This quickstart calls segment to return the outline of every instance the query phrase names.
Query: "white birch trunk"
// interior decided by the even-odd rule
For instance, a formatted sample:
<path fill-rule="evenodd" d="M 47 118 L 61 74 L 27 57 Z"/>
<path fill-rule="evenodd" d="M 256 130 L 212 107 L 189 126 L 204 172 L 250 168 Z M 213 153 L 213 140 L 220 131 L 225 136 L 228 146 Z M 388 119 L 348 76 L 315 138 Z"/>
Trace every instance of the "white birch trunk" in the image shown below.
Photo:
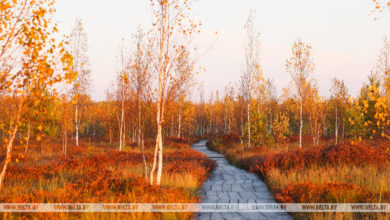
<path fill-rule="evenodd" d="M 338 108 L 336 104 L 335 113 L 335 118 L 336 116 L 335 121 L 335 145 L 339 144 L 338 143 Z"/>
<path fill-rule="evenodd" d="M 157 152 L 158 154 L 158 160 L 157 181 L 157 185 L 160 185 L 161 181 L 163 161 L 163 156 L 162 129 L 164 97 L 164 82 L 163 84 L 164 78 L 164 71 L 166 71 L 165 65 L 167 65 L 165 61 L 167 39 L 168 25 L 168 3 L 161 3 L 162 18 L 161 37 L 160 46 L 159 63 L 158 68 L 159 72 L 158 83 L 158 90 L 157 111 L 156 118 L 157 126 L 157 130 L 156 143 L 153 164 L 152 169 L 150 175 L 150 183 L 153 184 L 154 182 L 154 173 L 156 168 L 157 160 Z"/>
<path fill-rule="evenodd" d="M 76 99 L 75 110 L 75 129 L 76 134 L 75 136 L 76 146 L 79 146 L 79 127 L 78 112 L 78 102 Z"/>
<path fill-rule="evenodd" d="M 179 108 L 179 112 L 178 127 L 178 137 L 180 140 L 181 136 L 181 108 Z"/>
<path fill-rule="evenodd" d="M 8 165 L 11 161 L 11 157 L 12 153 L 13 143 L 15 139 L 16 134 L 18 129 L 18 125 L 17 124 L 12 133 L 11 139 L 10 139 L 8 144 L 7 145 L 7 150 L 5 162 L 3 166 L 2 173 L 1 171 L 0 178 L 0 190 L 2 189 L 3 183 L 5 176 Z"/>
<path fill-rule="evenodd" d="M 19 127 L 19 121 L 21 116 L 21 112 L 23 104 L 23 100 L 19 103 L 17 115 L 15 122 L 15 126 L 13 130 L 10 134 L 10 137 L 9 141 L 7 145 L 7 149 L 6 158 L 3 166 L 2 171 L 0 175 L 0 191 L 1 191 L 3 184 L 6 172 L 8 165 L 11 161 L 13 144 Z"/>
<path fill-rule="evenodd" d="M 27 137 L 27 141 L 25 150 L 25 154 L 26 156 L 29 147 L 30 133 L 30 122 L 29 120 L 28 126 Z"/>
<path fill-rule="evenodd" d="M 123 135 L 124 129 L 124 96 L 122 91 L 121 109 L 121 113 L 120 126 L 120 136 L 119 151 L 123 150 L 122 149 L 123 143 L 123 139 L 124 133 Z M 123 88 L 122 89 L 123 91 Z"/>
<path fill-rule="evenodd" d="M 248 148 L 252 147 L 251 146 L 251 129 L 250 114 L 250 97 L 248 97 L 247 111 L 248 117 L 247 116 L 248 122 Z"/>
<path fill-rule="evenodd" d="M 299 137 L 299 147 L 302 148 L 302 137 L 303 121 L 303 101 L 301 97 L 300 102 L 300 122 Z"/>
<path fill-rule="evenodd" d="M 66 157 L 67 151 L 67 133 L 65 130 L 64 135 L 64 154 Z"/>

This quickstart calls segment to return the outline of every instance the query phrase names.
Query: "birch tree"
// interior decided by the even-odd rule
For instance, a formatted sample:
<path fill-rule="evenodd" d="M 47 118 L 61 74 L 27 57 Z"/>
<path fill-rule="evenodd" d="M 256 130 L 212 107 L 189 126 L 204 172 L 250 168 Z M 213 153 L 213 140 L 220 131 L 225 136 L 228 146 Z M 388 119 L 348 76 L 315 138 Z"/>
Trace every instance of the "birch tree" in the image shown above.
<path fill-rule="evenodd" d="M 158 62 L 156 68 L 157 78 L 158 78 L 156 91 L 157 95 L 156 110 L 156 116 L 157 130 L 155 151 L 154 153 L 152 169 L 150 173 L 150 183 L 154 184 L 154 175 L 157 166 L 157 173 L 156 184 L 160 186 L 163 164 L 163 130 L 164 114 L 167 100 L 169 97 L 169 88 L 174 85 L 176 80 L 173 76 L 176 62 L 181 53 L 181 48 L 189 49 L 191 42 L 192 36 L 199 31 L 200 24 L 195 22 L 190 17 L 192 1 L 188 0 L 181 1 L 177 0 L 152 0 L 151 5 L 154 17 L 153 25 L 157 38 L 157 58 Z"/>
<path fill-rule="evenodd" d="M 144 142 L 143 138 L 144 134 L 143 127 L 143 113 L 142 115 L 143 104 L 150 99 L 151 79 L 152 75 L 150 70 L 152 65 L 151 54 L 151 44 L 153 41 L 146 39 L 147 36 L 144 31 L 139 27 L 134 37 L 136 44 L 136 48 L 132 57 L 133 57 L 130 69 L 130 87 L 134 94 L 136 99 L 137 119 L 137 141 L 138 145 L 142 150 L 143 154 L 143 158 L 145 169 L 145 179 L 148 175 L 148 169 L 145 154 Z"/>
<path fill-rule="evenodd" d="M 73 71 L 77 73 L 77 77 L 72 86 L 71 93 L 72 94 L 75 106 L 74 125 L 75 123 L 75 140 L 76 146 L 79 146 L 79 141 L 80 119 L 80 96 L 86 95 L 90 84 L 90 75 L 91 71 L 89 68 L 89 59 L 87 54 L 88 50 L 88 42 L 87 35 L 83 23 L 81 19 L 77 19 L 74 27 L 71 33 L 70 38 L 70 51 L 72 55 L 74 60 Z"/>
<path fill-rule="evenodd" d="M 264 97 L 265 100 L 267 116 L 268 124 L 267 122 L 268 130 L 269 134 L 273 135 L 273 124 L 275 116 L 276 108 L 276 107 L 278 103 L 277 90 L 272 79 L 268 79 L 266 80 L 265 81 L 265 86 L 264 84 L 265 90 L 265 99 Z"/>
<path fill-rule="evenodd" d="M 70 107 L 71 109 L 71 103 L 66 95 L 62 95 L 60 101 L 61 107 L 60 114 L 61 114 L 60 118 L 60 122 L 59 122 L 61 130 L 61 134 L 63 141 L 63 152 L 65 156 L 67 154 L 68 142 L 68 137 L 70 133 L 72 130 L 72 125 L 73 127 L 72 121 Z"/>
<path fill-rule="evenodd" d="M 116 103 L 115 96 L 114 92 L 113 92 L 108 89 L 106 91 L 106 99 L 104 107 L 104 117 L 105 115 L 104 124 L 107 131 L 108 129 L 108 135 L 109 143 L 112 144 L 113 142 L 114 131 L 116 122 L 116 114 L 118 111 L 118 109 Z M 111 86 L 114 87 L 114 85 Z"/>
<path fill-rule="evenodd" d="M 380 51 L 380 53 L 378 59 L 376 68 L 376 72 L 383 80 L 383 84 L 382 88 L 385 100 L 382 103 L 386 106 L 385 110 L 385 114 L 377 116 L 384 122 L 385 122 L 382 128 L 382 136 L 387 138 L 390 139 L 390 135 L 388 131 L 387 131 L 390 126 L 390 107 L 389 109 L 390 103 L 390 42 L 389 40 L 386 36 L 384 39 L 383 46 Z"/>
<path fill-rule="evenodd" d="M 325 99 L 318 94 L 318 89 L 316 86 L 312 85 L 308 90 L 307 95 L 307 102 L 305 106 L 307 108 L 309 117 L 311 136 L 312 134 L 313 146 L 318 146 L 323 130 L 323 126 L 325 122 L 325 113 L 326 108 L 324 100 Z"/>
<path fill-rule="evenodd" d="M 348 104 L 349 98 L 347 87 L 345 85 L 344 81 L 341 81 L 336 78 L 335 77 L 332 81 L 331 94 L 331 98 L 333 99 L 335 115 L 335 120 L 334 124 L 335 128 L 335 145 L 339 144 L 338 143 L 339 137 L 338 139 L 340 126 L 341 124 L 342 132 L 342 139 L 344 143 L 345 131 L 345 117 L 346 109 Z"/>
<path fill-rule="evenodd" d="M 232 131 L 232 125 L 234 124 L 233 119 L 234 121 L 233 115 L 234 117 L 234 101 L 235 93 L 233 85 L 229 84 L 230 85 L 225 86 L 224 93 L 225 93 L 224 102 L 224 133 L 231 133 Z"/>
<path fill-rule="evenodd" d="M 262 77 L 260 68 L 259 63 L 259 59 L 260 33 L 257 32 L 255 28 L 255 11 L 252 9 L 245 25 L 246 33 L 246 37 L 247 37 L 245 45 L 245 69 L 243 74 L 241 77 L 241 91 L 246 102 L 247 108 L 247 136 L 248 134 L 247 141 L 248 141 L 247 146 L 249 149 L 251 146 L 251 127 L 250 123 L 251 123 L 250 113 L 251 109 L 250 109 L 252 94 L 255 88 L 255 83 Z"/>
<path fill-rule="evenodd" d="M 302 147 L 303 117 L 304 111 L 304 104 L 307 98 L 307 93 L 310 89 L 311 80 L 311 76 L 314 70 L 314 65 L 312 55 L 312 47 L 308 44 L 299 39 L 293 43 L 292 50 L 292 54 L 291 58 L 286 61 L 286 69 L 291 75 L 299 105 L 299 147 Z"/>
<path fill-rule="evenodd" d="M 71 70 L 72 64 L 72 57 L 64 47 L 64 41 L 60 41 L 53 37 L 53 33 L 57 32 L 57 27 L 52 21 L 53 7 L 54 1 L 49 0 L 45 1 L 41 0 L 36 1 L 30 0 L 13 1 L 9 0 L 3 0 L 0 5 L 0 12 L 1 16 L 0 23 L 0 94 L 13 97 L 16 102 L 16 108 L 10 119 L 10 126 L 8 131 L 9 137 L 5 137 L 4 144 L 6 151 L 6 156 L 0 176 L 0 191 L 2 188 L 7 168 L 12 159 L 12 150 L 16 136 L 20 127 L 23 122 L 22 113 L 26 106 L 26 97 L 31 96 L 36 97 L 37 102 L 45 98 L 46 95 L 55 93 L 54 85 L 63 81 L 72 82 L 73 78 L 73 74 Z"/>
<path fill-rule="evenodd" d="M 129 74 L 130 68 L 128 60 L 129 58 L 126 56 L 125 51 L 124 44 L 122 44 L 120 48 L 120 53 L 119 57 L 120 67 L 117 77 L 117 92 L 116 94 L 119 107 L 118 109 L 120 109 L 118 117 L 117 116 L 119 127 L 119 151 L 122 151 L 122 149 L 125 144 L 126 131 L 125 130 L 125 102 L 127 97 L 128 99 L 129 89 Z"/>
<path fill-rule="evenodd" d="M 166 106 L 170 106 L 173 103 L 177 103 L 178 113 L 178 131 L 177 135 L 179 139 L 181 137 L 182 123 L 182 116 L 183 106 L 187 97 L 190 95 L 190 89 L 193 88 L 195 80 L 194 77 L 194 61 L 191 56 L 188 50 L 184 47 L 179 49 L 179 55 L 177 59 L 175 69 L 174 68 L 175 73 L 173 77 L 174 80 L 169 88 L 167 93 Z"/>

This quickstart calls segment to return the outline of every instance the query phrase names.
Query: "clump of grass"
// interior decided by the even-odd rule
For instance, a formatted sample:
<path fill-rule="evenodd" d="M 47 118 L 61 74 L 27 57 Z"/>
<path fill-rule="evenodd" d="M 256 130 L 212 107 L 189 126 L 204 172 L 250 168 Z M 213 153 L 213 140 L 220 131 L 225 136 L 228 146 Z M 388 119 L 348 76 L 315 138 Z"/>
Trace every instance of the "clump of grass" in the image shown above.
<path fill-rule="evenodd" d="M 202 183 L 202 179 L 199 179 L 195 174 L 185 171 L 187 172 L 179 173 L 164 173 L 163 175 L 162 182 L 162 186 L 173 187 L 188 189 L 190 190 L 192 195 L 196 195 L 197 191 Z"/>
<path fill-rule="evenodd" d="M 271 185 L 276 185 L 281 188 L 283 188 L 291 184 L 302 183 L 310 183 L 314 184 L 329 183 L 349 183 L 357 185 L 365 186 L 370 190 L 378 194 L 382 194 L 390 191 L 390 168 L 387 167 L 379 169 L 369 165 L 361 167 L 346 165 L 342 165 L 339 167 L 333 167 L 315 166 L 302 169 L 294 169 L 287 172 L 276 168 L 269 171 L 266 176 L 267 182 Z"/>

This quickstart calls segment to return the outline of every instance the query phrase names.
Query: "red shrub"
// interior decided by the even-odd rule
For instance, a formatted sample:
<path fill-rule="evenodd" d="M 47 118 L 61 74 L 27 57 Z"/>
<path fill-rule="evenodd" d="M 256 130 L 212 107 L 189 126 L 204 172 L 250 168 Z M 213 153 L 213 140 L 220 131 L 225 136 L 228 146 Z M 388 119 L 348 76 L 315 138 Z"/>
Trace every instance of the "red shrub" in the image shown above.
<path fill-rule="evenodd" d="M 183 137 L 180 138 L 176 137 L 168 137 L 165 139 L 165 143 L 176 143 L 183 144 L 187 144 L 187 145 L 191 143 L 189 140 Z"/>
<path fill-rule="evenodd" d="M 254 156 L 249 158 L 245 158 L 244 167 L 263 176 L 265 176 L 270 169 L 277 168 L 286 171 L 290 169 L 298 169 L 315 165 L 322 166 L 338 166 L 341 164 L 350 164 L 358 166 L 370 164 L 377 167 L 381 167 L 390 165 L 390 152 L 385 145 L 373 146 L 365 144 L 359 144 L 355 145 L 348 144 L 344 145 L 340 145 L 334 146 L 301 148 L 291 149 L 286 152 L 280 152 L 264 151 L 257 156 Z M 258 149 L 252 149 L 253 152 Z"/>
<path fill-rule="evenodd" d="M 136 166 L 143 166 L 143 154 L 137 151 L 123 152 L 107 148 L 95 148 L 91 151 L 87 148 L 77 147 L 70 147 L 66 158 L 60 150 L 57 155 L 48 156 L 35 161 L 31 159 L 26 162 L 11 163 L 6 174 L 4 193 L 0 193 L 0 202 L 17 202 L 21 203 L 30 202 L 66 202 L 117 202 L 121 203 L 132 202 L 148 203 L 161 202 L 198 202 L 199 198 L 191 194 L 191 190 L 169 186 L 160 187 L 151 185 L 140 173 L 128 173 L 121 175 L 123 170 Z M 171 149 L 175 147 L 175 150 L 168 150 L 164 155 L 164 171 L 173 173 L 190 172 L 201 182 L 207 177 L 209 173 L 217 164 L 200 153 L 191 149 L 187 144 L 179 143 L 167 142 L 166 146 Z M 150 166 L 154 151 L 146 151 L 146 159 Z"/>
<path fill-rule="evenodd" d="M 231 142 L 235 142 L 235 143 L 240 141 L 240 134 L 236 133 L 230 133 L 228 134 L 222 135 L 221 138 L 223 142 L 227 143 Z"/>

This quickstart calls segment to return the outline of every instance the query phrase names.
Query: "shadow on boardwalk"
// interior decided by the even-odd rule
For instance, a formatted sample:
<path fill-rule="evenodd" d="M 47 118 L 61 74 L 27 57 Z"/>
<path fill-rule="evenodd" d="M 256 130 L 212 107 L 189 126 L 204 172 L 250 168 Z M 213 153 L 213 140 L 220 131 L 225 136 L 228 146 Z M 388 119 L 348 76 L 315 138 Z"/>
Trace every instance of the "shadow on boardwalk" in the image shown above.
<path fill-rule="evenodd" d="M 205 154 L 210 158 L 217 161 L 218 166 L 204 183 L 201 191 L 202 199 L 202 203 L 276 203 L 272 195 L 268 190 L 264 182 L 257 177 L 256 175 L 230 165 L 223 155 L 217 153 L 210 150 L 206 147 L 206 140 L 193 145 L 193 149 L 194 149 Z M 227 219 L 271 219 L 275 220 L 282 219 L 294 219 L 285 212 L 274 213 L 260 212 L 243 212 L 239 213 L 229 212 L 224 213 L 198 213 L 195 215 L 195 219 L 203 220 L 204 219 L 210 220 Z"/>

